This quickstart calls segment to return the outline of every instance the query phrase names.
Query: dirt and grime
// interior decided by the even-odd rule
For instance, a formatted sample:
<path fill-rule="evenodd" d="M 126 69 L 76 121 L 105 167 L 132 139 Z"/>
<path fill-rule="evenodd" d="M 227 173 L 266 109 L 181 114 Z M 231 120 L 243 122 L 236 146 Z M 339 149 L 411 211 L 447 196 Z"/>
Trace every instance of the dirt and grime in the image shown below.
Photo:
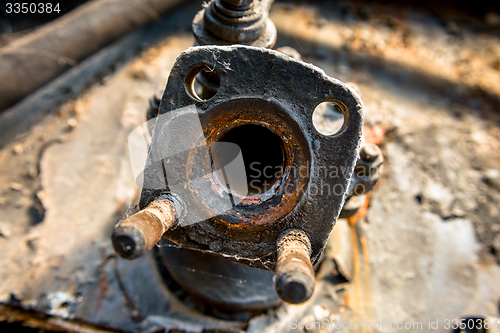
<path fill-rule="evenodd" d="M 278 1 L 273 5 L 270 16 L 278 30 L 277 48 L 288 44 L 301 53 L 303 60 L 324 69 L 327 74 L 348 83 L 360 94 L 365 108 L 366 135 L 377 136 L 386 160 L 384 174 L 370 199 L 366 217 L 357 227 L 364 241 L 360 241 L 354 272 L 358 274 L 347 291 L 346 309 L 352 310 L 351 317 L 390 322 L 421 322 L 427 325 L 429 319 L 450 320 L 469 315 L 500 316 L 500 67 L 500 40 L 494 12 L 469 27 L 467 21 L 441 18 L 423 9 L 392 5 L 363 5 L 362 16 L 356 2 L 302 4 Z M 163 89 L 172 65 L 179 54 L 195 42 L 188 30 L 169 34 L 163 41 L 148 48 L 76 99 L 53 111 L 32 129 L 0 152 L 0 302 L 127 331 L 168 325 L 162 317 L 169 313 L 169 328 L 182 328 L 182 322 L 191 312 L 180 301 L 168 303 L 165 289 L 151 255 L 132 262 L 121 261 L 112 251 L 110 237 L 113 226 L 138 197 L 129 163 L 126 143 L 128 134 L 144 121 L 149 99 L 157 89 Z M 214 319 L 199 314 L 189 327 L 194 331 L 207 326 L 218 327 Z M 242 328 L 239 324 L 227 323 L 227 327 Z M 294 307 L 287 314 L 302 313 Z M 328 115 L 322 125 L 328 128 Z M 449 332 L 441 326 L 436 332 Z M 148 299 L 143 292 L 154 295 Z"/>

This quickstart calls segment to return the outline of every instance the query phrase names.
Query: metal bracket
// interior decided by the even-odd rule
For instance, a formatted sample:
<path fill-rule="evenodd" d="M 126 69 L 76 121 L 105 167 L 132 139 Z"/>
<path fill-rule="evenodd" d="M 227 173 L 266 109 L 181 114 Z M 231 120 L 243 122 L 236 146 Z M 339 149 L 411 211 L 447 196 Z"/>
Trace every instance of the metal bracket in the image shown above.
<path fill-rule="evenodd" d="M 278 238 L 287 230 L 296 229 L 306 234 L 311 241 L 311 259 L 313 263 L 317 261 L 342 207 L 358 155 L 364 117 L 361 100 L 355 91 L 340 81 L 327 76 L 322 70 L 310 64 L 295 60 L 279 52 L 267 49 L 244 46 L 204 46 L 187 49 L 177 60 L 170 74 L 160 107 L 159 115 L 185 107 L 195 105 L 201 122 L 205 138 L 210 143 L 221 141 L 226 133 L 239 126 L 250 124 L 261 126 L 276 134 L 282 139 L 284 155 L 284 172 L 272 188 L 260 195 L 241 198 L 243 202 L 227 212 L 198 223 L 182 227 L 178 224 L 168 229 L 164 236 L 177 244 L 191 248 L 210 252 L 252 266 L 271 270 L 275 270 Z M 312 117 L 315 107 L 322 102 L 335 102 L 344 112 L 344 124 L 338 133 L 330 136 L 321 135 L 314 127 Z M 196 75 L 204 70 L 216 72 L 220 77 L 220 86 L 216 94 L 208 100 L 201 100 L 193 89 Z M 206 189 L 196 192 L 203 209 L 210 210 L 210 203 L 205 200 L 204 191 L 227 191 L 212 179 L 207 179 Z M 168 190 L 144 190 L 141 197 L 141 209 L 158 198 L 170 194 Z M 189 160 L 194 164 L 187 169 L 195 172 L 197 165 L 210 162 Z M 267 147 L 261 147 L 264 154 Z"/>

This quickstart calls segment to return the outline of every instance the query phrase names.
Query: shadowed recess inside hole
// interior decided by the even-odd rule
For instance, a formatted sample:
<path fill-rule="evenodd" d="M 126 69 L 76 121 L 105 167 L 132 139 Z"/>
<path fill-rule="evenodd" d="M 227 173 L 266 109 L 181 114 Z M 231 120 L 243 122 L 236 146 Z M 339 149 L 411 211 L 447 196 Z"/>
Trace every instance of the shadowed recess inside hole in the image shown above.
<path fill-rule="evenodd" d="M 264 127 L 256 125 L 243 125 L 232 129 L 223 136 L 220 141 L 234 143 L 240 148 L 243 159 L 246 172 L 246 177 L 248 189 L 248 193 L 236 192 L 243 195 L 258 195 L 268 191 L 281 176 L 285 162 L 285 158 L 283 144 L 280 137 L 268 129 Z M 214 170 L 228 163 L 226 155 L 221 149 L 212 151 Z M 230 184 L 232 178 L 237 178 L 236 174 L 232 174 L 231 169 L 226 169 L 225 177 L 228 179 L 218 179 L 223 184 Z"/>
<path fill-rule="evenodd" d="M 220 86 L 220 76 L 217 71 L 213 70 L 203 70 L 196 75 L 194 82 L 194 92 L 197 98 L 201 100 L 207 100 L 213 97 L 217 92 Z"/>

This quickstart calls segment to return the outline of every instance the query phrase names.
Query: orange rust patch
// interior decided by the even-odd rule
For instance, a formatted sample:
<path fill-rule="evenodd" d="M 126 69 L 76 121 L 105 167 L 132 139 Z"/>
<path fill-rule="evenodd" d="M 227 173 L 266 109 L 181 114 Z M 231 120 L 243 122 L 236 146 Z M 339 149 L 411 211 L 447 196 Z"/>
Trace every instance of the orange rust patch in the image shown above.
<path fill-rule="evenodd" d="M 386 134 L 388 131 L 388 129 L 379 125 L 377 125 L 372 127 L 370 126 L 364 126 L 363 130 L 364 138 L 366 143 L 371 143 L 375 144 L 379 146 L 383 144 L 386 140 Z"/>
<path fill-rule="evenodd" d="M 348 218 L 349 223 L 352 224 L 356 223 L 359 219 L 366 217 L 368 211 L 370 195 L 366 194 L 366 199 L 362 206 L 361 206 L 355 214 Z"/>

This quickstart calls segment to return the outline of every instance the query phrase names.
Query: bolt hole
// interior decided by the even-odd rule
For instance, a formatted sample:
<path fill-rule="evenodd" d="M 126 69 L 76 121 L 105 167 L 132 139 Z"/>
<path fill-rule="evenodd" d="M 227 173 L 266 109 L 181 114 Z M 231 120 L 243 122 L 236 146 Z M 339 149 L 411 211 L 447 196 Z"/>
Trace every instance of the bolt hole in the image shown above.
<path fill-rule="evenodd" d="M 312 116 L 313 124 L 316 130 L 320 133 L 328 136 L 333 135 L 339 132 L 342 128 L 344 124 L 344 114 L 341 107 L 337 104 L 332 102 L 323 102 L 316 107 Z"/>
<path fill-rule="evenodd" d="M 216 94 L 220 86 L 221 80 L 219 73 L 212 67 L 206 64 L 202 64 L 191 69 L 186 77 L 185 85 L 187 93 L 197 100 L 204 101 L 211 99 Z"/>

